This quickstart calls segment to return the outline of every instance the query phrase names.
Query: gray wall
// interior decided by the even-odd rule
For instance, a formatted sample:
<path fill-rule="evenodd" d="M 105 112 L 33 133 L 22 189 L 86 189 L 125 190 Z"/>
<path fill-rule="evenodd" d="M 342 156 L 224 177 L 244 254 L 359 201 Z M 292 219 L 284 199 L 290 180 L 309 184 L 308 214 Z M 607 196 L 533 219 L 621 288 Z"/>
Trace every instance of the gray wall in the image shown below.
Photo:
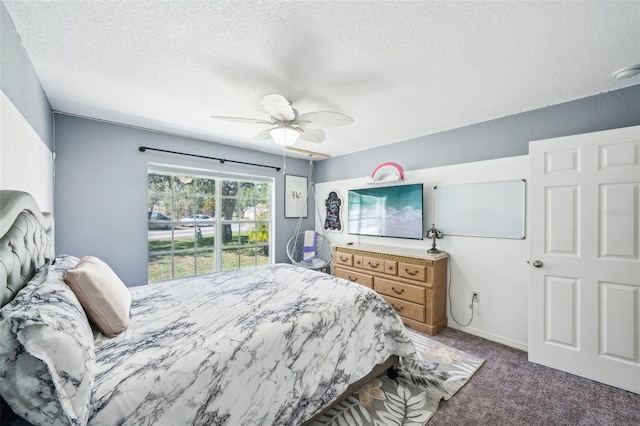
<path fill-rule="evenodd" d="M 324 160 L 317 163 L 315 181 L 324 182 L 369 176 L 378 164 L 389 161 L 397 162 L 405 171 L 523 155 L 528 154 L 528 145 L 530 141 L 630 126 L 640 124 L 640 85 L 635 85 L 627 88 L 510 116 L 368 150 Z"/>
<path fill-rule="evenodd" d="M 21 40 L 3 3 L 0 2 L 0 87 L 50 150 L 53 151 L 53 123 L 51 107 L 34 70 L 33 66 L 22 45 Z"/>
<path fill-rule="evenodd" d="M 58 254 L 65 253 L 78 256 L 95 255 L 105 260 L 128 286 L 147 284 L 147 164 L 151 162 L 271 177 L 275 178 L 276 203 L 275 216 L 275 262 L 288 262 L 285 245 L 294 232 L 298 219 L 284 219 L 284 180 L 283 171 L 226 163 L 222 166 L 216 161 L 149 151 L 142 153 L 137 150 L 142 146 L 282 167 L 282 157 L 266 153 L 185 138 L 60 114 L 55 114 L 56 150 L 55 204 L 56 218 L 56 247 Z M 287 174 L 308 176 L 308 160 L 286 158 Z M 313 209 L 309 209 L 309 217 L 303 221 L 303 230 L 313 227 Z"/>

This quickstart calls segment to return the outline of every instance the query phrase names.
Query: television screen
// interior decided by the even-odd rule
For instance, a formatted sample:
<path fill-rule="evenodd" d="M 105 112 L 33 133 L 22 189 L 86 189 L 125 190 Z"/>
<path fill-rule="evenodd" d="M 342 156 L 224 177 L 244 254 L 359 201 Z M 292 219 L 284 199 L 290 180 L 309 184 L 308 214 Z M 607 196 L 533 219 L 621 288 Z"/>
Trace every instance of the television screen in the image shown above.
<path fill-rule="evenodd" d="M 418 239 L 423 239 L 423 184 L 412 184 L 348 190 L 348 233 L 358 235 Z"/>

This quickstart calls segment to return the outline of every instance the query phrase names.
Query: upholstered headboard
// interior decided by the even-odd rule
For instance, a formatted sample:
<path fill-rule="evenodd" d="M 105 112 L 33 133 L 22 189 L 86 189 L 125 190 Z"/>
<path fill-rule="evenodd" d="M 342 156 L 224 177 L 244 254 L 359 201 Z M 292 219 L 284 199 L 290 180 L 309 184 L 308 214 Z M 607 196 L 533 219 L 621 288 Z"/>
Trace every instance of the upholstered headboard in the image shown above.
<path fill-rule="evenodd" d="M 45 215 L 41 212 L 35 199 L 29 194 L 25 192 L 10 190 L 0 190 L 0 306 L 3 306 L 11 300 L 19 290 L 25 286 L 35 273 L 47 260 L 53 258 L 53 221 L 50 214 Z"/>

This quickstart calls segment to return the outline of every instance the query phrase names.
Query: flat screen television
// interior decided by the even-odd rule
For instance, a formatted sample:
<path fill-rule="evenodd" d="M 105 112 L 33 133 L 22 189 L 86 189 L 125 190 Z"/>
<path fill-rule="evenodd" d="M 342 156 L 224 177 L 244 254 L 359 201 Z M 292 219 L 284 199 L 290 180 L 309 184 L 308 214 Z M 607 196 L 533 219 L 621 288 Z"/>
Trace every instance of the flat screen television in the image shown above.
<path fill-rule="evenodd" d="M 348 190 L 348 233 L 356 235 L 416 239 L 423 239 L 423 184 L 399 185 Z"/>

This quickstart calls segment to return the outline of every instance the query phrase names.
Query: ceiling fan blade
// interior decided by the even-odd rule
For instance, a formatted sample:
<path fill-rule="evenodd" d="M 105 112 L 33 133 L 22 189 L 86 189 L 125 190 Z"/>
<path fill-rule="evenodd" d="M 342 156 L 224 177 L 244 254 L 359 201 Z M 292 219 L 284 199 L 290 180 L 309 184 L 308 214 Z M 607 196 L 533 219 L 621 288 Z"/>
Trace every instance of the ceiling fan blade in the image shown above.
<path fill-rule="evenodd" d="M 272 128 L 259 132 L 254 138 L 254 140 L 259 141 L 261 141 L 271 139 L 270 131 L 274 129 Z"/>
<path fill-rule="evenodd" d="M 291 121 L 296 118 L 296 114 L 289 101 L 284 96 L 277 94 L 264 95 L 261 101 L 262 105 L 271 116 L 279 120 L 286 121 Z"/>
<path fill-rule="evenodd" d="M 273 122 L 261 119 L 245 118 L 238 117 L 218 116 L 210 116 L 210 118 L 221 120 L 246 123 L 268 124 L 273 124 Z"/>
<path fill-rule="evenodd" d="M 320 143 L 324 141 L 325 137 L 325 133 L 319 129 L 315 129 L 309 128 L 307 129 L 298 129 L 302 131 L 300 131 L 299 139 L 310 142 L 316 143 Z"/>
<path fill-rule="evenodd" d="M 297 121 L 302 128 L 314 128 L 335 127 L 350 124 L 354 122 L 352 118 L 346 115 L 340 113 L 327 111 L 321 111 L 317 112 L 312 112 L 299 115 Z"/>

